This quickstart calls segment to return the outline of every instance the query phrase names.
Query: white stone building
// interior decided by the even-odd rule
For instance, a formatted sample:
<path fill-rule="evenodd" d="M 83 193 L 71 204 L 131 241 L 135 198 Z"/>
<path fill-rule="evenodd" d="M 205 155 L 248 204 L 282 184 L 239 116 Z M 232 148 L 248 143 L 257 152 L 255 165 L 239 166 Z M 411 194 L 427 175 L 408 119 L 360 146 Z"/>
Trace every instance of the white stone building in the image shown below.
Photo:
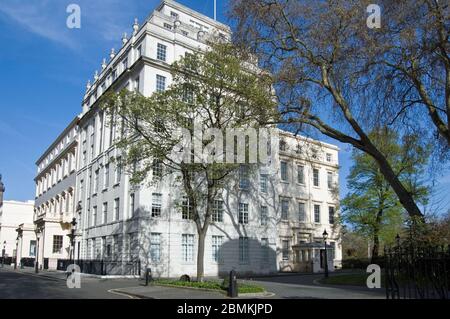
<path fill-rule="evenodd" d="M 36 240 L 33 224 L 34 201 L 23 202 L 19 201 L 4 201 L 3 196 L 5 188 L 0 174 L 0 234 L 1 254 L 7 257 L 16 257 L 18 262 L 20 262 L 21 258 L 35 258 Z"/>
<path fill-rule="evenodd" d="M 34 221 L 35 229 L 37 236 L 37 256 L 40 267 L 56 268 L 56 263 L 58 259 L 62 259 L 69 258 L 71 249 L 70 241 L 68 236 L 70 229 L 70 223 L 75 215 L 75 184 L 77 168 L 78 130 L 78 124 L 79 118 L 75 117 L 67 127 L 36 162 L 37 168 L 37 176 L 35 177 L 36 191 Z"/>
<path fill-rule="evenodd" d="M 113 142 L 120 132 L 120 125 L 110 126 L 107 117 L 99 108 L 98 100 L 105 91 L 125 88 L 138 91 L 145 96 L 168 87 L 171 81 L 170 64 L 188 52 L 199 49 L 206 49 L 205 39 L 211 35 L 230 38 L 230 28 L 173 1 L 163 1 L 140 26 L 135 20 L 131 37 L 124 36 L 120 50 L 112 50 L 108 61 L 103 60 L 101 72 L 95 72 L 94 80 L 88 84 L 80 116 L 68 127 L 75 132 L 73 150 L 76 171 L 71 171 L 63 188 L 53 182 L 51 171 L 59 171 L 49 158 L 54 147 L 50 148 L 38 162 L 40 168 L 37 179 L 38 198 L 36 202 L 37 216 L 43 216 L 37 224 L 42 225 L 51 221 L 69 221 L 74 215 L 79 223 L 74 255 L 82 259 L 99 259 L 123 262 L 140 260 L 142 269 L 150 266 L 154 274 L 166 277 L 176 277 L 182 274 L 196 275 L 197 232 L 194 224 L 188 217 L 188 205 L 184 202 L 180 187 L 173 186 L 173 177 L 168 177 L 151 186 L 131 186 L 128 175 L 119 168 L 120 154 Z M 325 228 L 330 235 L 329 269 L 340 266 L 341 248 L 339 231 L 334 229 L 333 222 L 338 206 L 338 199 L 334 191 L 338 176 L 338 147 L 279 131 L 280 146 L 273 150 L 271 164 L 249 175 L 241 173 L 221 198 L 217 198 L 213 224 L 209 229 L 206 241 L 205 264 L 205 275 L 215 275 L 235 269 L 241 273 L 268 273 L 280 271 L 319 271 L 324 268 L 321 262 L 322 233 Z M 58 215 L 58 199 L 65 194 L 75 196 L 65 214 Z M 58 145 L 64 134 L 53 145 Z M 48 245 L 52 238 L 45 237 Z M 69 243 L 64 240 L 64 248 Z"/>

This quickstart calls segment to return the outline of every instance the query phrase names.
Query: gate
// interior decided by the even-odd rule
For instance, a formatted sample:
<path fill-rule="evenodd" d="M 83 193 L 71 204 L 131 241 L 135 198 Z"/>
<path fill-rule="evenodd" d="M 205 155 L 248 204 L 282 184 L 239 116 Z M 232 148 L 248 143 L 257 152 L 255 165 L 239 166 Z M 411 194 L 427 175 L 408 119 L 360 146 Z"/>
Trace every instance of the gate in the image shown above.
<path fill-rule="evenodd" d="M 392 248 L 385 249 L 385 275 L 386 295 L 387 299 L 449 299 L 450 294 L 449 290 L 450 286 L 450 247 L 435 247 L 425 246 L 421 247 L 409 246 L 400 246 Z"/>

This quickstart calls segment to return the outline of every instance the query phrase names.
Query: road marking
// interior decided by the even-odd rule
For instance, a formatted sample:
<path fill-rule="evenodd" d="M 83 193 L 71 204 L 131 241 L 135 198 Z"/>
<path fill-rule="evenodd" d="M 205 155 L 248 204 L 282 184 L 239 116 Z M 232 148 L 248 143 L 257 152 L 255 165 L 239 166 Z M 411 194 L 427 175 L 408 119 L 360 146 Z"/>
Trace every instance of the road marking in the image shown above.
<path fill-rule="evenodd" d="M 142 299 L 138 297 L 134 295 L 133 295 L 123 292 L 121 292 L 117 289 L 110 289 L 106 291 L 113 294 L 124 296 L 127 297 L 131 299 Z"/>

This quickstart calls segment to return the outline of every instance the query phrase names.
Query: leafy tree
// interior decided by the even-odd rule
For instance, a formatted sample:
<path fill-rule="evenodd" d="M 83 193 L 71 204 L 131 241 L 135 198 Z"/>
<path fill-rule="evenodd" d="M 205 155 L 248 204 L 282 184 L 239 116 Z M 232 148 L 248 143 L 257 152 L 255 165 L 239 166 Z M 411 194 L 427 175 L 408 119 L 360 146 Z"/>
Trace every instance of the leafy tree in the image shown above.
<path fill-rule="evenodd" d="M 250 47 L 260 59 L 261 65 L 271 71 L 274 77 L 281 115 L 277 122 L 291 126 L 295 130 L 306 126 L 339 141 L 346 143 L 367 154 L 372 158 L 410 216 L 421 219 L 423 215 L 411 193 L 396 173 L 395 169 L 369 134 L 374 128 L 389 125 L 401 135 L 419 134 L 418 142 L 424 146 L 436 131 L 448 142 L 450 107 L 449 8 L 445 1 L 422 0 L 393 1 L 389 0 L 379 1 L 382 8 L 382 29 L 369 29 L 366 24 L 368 5 L 374 1 L 368 0 L 333 1 L 319 0 L 292 1 L 286 0 L 234 0 L 231 6 L 231 16 L 236 19 L 237 28 L 234 39 L 243 46 Z"/>
<path fill-rule="evenodd" d="M 342 228 L 342 256 L 343 260 L 352 258 L 363 259 L 367 258 L 368 252 L 368 242 L 366 237 L 360 235 L 360 233 L 350 230 L 344 225 Z"/>
<path fill-rule="evenodd" d="M 151 183 L 162 178 L 168 181 L 173 178 L 175 187 L 181 187 L 187 199 L 183 205 L 184 214 L 195 223 L 198 235 L 197 264 L 197 280 L 202 282 L 204 275 L 204 258 L 206 234 L 212 221 L 213 208 L 215 200 L 235 176 L 241 164 L 225 162 L 227 148 L 223 147 L 226 138 L 222 141 L 226 129 L 238 128 L 242 129 L 256 127 L 258 122 L 265 122 L 274 109 L 270 77 L 265 73 L 260 72 L 245 53 L 226 43 L 210 42 L 210 49 L 187 54 L 172 65 L 172 82 L 167 90 L 145 97 L 138 93 L 125 90 L 117 94 L 112 93 L 104 100 L 104 106 L 111 116 L 122 122 L 124 132 L 117 144 L 122 149 L 124 164 L 130 169 L 132 182 L 138 185 L 147 181 Z M 234 151 L 246 149 L 246 160 L 249 156 L 247 149 L 248 143 L 237 140 Z M 193 151 L 196 144 L 201 146 L 200 153 Z"/>
<path fill-rule="evenodd" d="M 354 230 L 372 241 L 372 258 L 379 257 L 380 239 L 385 243 L 389 244 L 393 243 L 395 237 L 401 230 L 404 224 L 403 209 L 394 191 L 383 175 L 372 157 L 365 153 L 355 150 L 352 156 L 354 162 L 347 182 L 350 192 L 342 201 L 343 209 L 342 220 L 352 225 Z M 417 202 L 424 204 L 426 203 L 429 190 L 425 185 L 421 177 L 428 160 L 430 149 L 417 144 L 418 136 L 409 136 L 398 143 L 398 133 L 385 127 L 372 132 L 368 135 L 373 140 L 392 166 L 399 179 L 407 188 Z"/>

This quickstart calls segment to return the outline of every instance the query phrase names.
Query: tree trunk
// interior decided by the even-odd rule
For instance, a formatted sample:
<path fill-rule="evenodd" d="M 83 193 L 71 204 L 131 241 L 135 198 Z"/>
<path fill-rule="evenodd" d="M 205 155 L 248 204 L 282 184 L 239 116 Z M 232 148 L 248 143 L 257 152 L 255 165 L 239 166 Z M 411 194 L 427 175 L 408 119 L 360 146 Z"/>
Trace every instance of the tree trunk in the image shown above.
<path fill-rule="evenodd" d="M 206 232 L 204 231 L 199 231 L 198 234 L 199 235 L 198 240 L 197 261 L 197 281 L 202 282 L 203 282 L 204 278 L 204 258 L 205 244 Z"/>
<path fill-rule="evenodd" d="M 396 174 L 393 170 L 390 164 L 384 155 L 369 141 L 367 146 L 368 152 L 375 160 L 378 164 L 381 172 L 392 188 L 396 194 L 399 200 L 408 213 L 410 217 L 419 217 L 419 219 L 423 219 L 423 215 L 415 202 L 413 197 L 411 193 L 407 191 L 407 190 L 401 182 Z"/>
<path fill-rule="evenodd" d="M 379 234 L 381 223 L 381 219 L 383 214 L 383 210 L 381 209 L 380 209 L 377 214 L 374 228 L 373 233 L 373 242 L 372 253 L 371 262 L 374 263 L 374 262 L 379 256 Z"/>
<path fill-rule="evenodd" d="M 326 127 L 322 127 L 319 125 L 315 125 L 310 122 L 305 122 L 320 130 L 324 134 L 343 143 L 349 144 L 373 157 L 373 158 L 377 163 L 381 172 L 396 194 L 400 202 L 408 213 L 410 217 L 416 217 L 420 220 L 423 220 L 423 215 L 414 200 L 413 196 L 403 185 L 387 159 L 376 147 L 370 140 L 367 135 L 363 132 L 358 133 L 361 139 L 361 141 L 356 140 L 344 134 Z"/>
<path fill-rule="evenodd" d="M 373 263 L 379 256 L 379 237 L 378 233 L 374 233 L 373 238 L 372 256 L 371 259 Z"/>

